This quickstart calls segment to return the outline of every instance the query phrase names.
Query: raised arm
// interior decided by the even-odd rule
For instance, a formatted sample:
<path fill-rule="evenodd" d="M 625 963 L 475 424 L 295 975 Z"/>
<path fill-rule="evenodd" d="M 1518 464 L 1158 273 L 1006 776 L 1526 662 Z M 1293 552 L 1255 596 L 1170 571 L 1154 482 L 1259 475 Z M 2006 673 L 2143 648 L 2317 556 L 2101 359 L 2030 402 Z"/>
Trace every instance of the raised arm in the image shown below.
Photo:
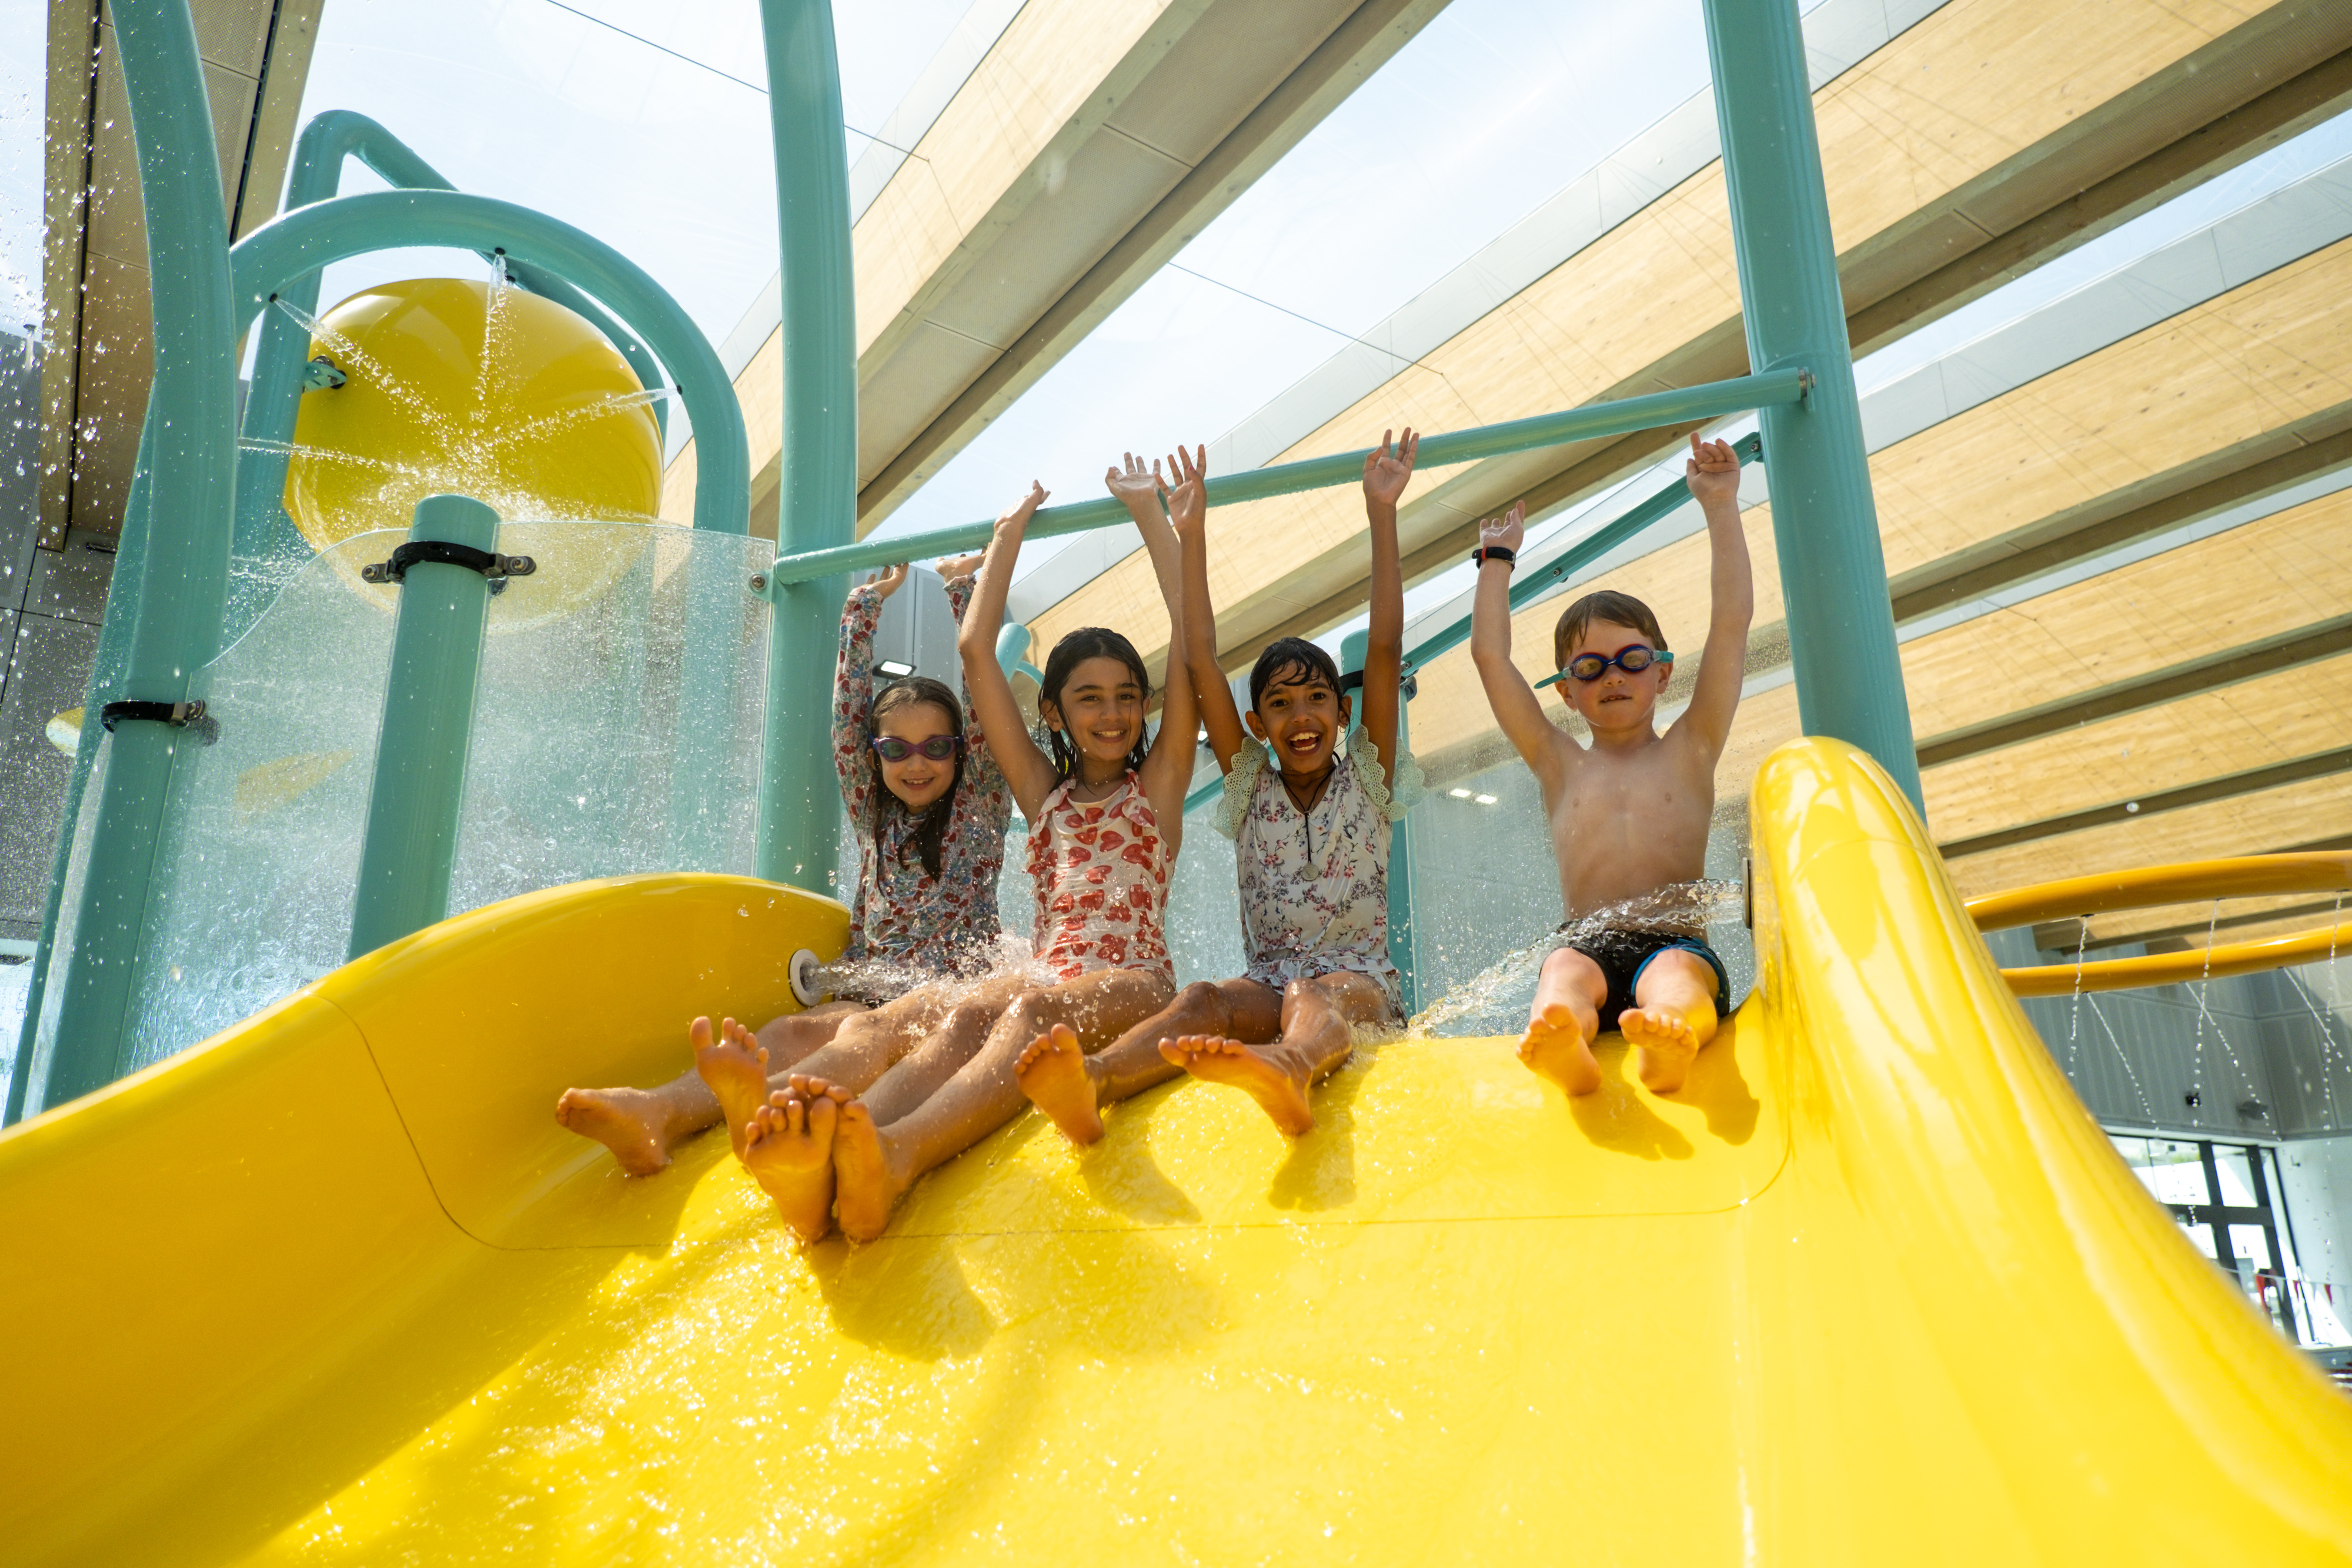
<path fill-rule="evenodd" d="M 904 563 L 891 566 L 847 594 L 840 631 L 830 739 L 843 800 L 853 821 L 860 820 L 867 805 L 875 775 L 866 757 L 873 685 L 873 645 L 883 602 L 905 582 L 908 570 Z"/>
<path fill-rule="evenodd" d="M 1147 503 L 1133 497 L 1130 478 L 1140 465 L 1129 455 L 1127 474 L 1108 476 L 1137 522 L 1167 607 L 1171 634 L 1159 731 L 1147 756 L 1141 783 L 1171 847 L 1181 841 L 1184 799 L 1189 789 L 1196 754 L 1200 711 L 1191 674 L 1181 562 L 1181 549 L 1175 526 L 1200 532 L 1204 519 L 1204 447 L 1197 457 L 1181 452 L 1168 460 L 1171 473 L 1162 482 L 1155 465 L 1147 473 L 1154 486 Z M 1165 494 L 1166 517 L 1161 518 L 1160 496 Z"/>
<path fill-rule="evenodd" d="M 1386 783 L 1392 788 L 1399 750 L 1403 625 L 1402 573 L 1397 534 L 1397 505 L 1411 476 L 1417 453 L 1418 434 L 1409 427 L 1391 447 L 1391 433 L 1384 432 L 1382 446 L 1366 457 L 1363 484 L 1371 552 L 1370 613 L 1360 701 L 1364 731 L 1379 749 Z"/>
<path fill-rule="evenodd" d="M 1003 622 L 1011 578 L 1029 518 L 1047 496 L 1034 481 L 1028 494 L 1000 517 L 982 566 L 971 604 L 959 626 L 958 643 L 968 701 L 1024 816 L 1034 823 L 1058 779 L 1055 766 L 1033 740 L 1009 683 L 996 659 L 995 642 Z"/>
<path fill-rule="evenodd" d="M 1691 456 L 1686 462 L 1686 483 L 1704 511 L 1711 552 L 1711 620 L 1690 704 L 1669 732 L 1679 737 L 1686 731 L 1711 761 L 1720 756 L 1727 743 L 1743 684 L 1747 637 L 1753 613 L 1752 572 L 1738 507 L 1739 463 L 1728 443 L 1702 441 L 1693 433 Z"/>
<path fill-rule="evenodd" d="M 1538 779 L 1549 783 L 1557 765 L 1559 734 L 1542 710 L 1538 696 L 1511 659 L 1511 616 L 1508 597 L 1513 563 L 1489 559 L 1480 563 L 1475 595 L 1471 656 L 1499 727 Z M 1498 548 L 1517 553 L 1524 538 L 1524 504 L 1516 504 L 1506 516 L 1483 520 L 1479 526 L 1479 549 Z"/>

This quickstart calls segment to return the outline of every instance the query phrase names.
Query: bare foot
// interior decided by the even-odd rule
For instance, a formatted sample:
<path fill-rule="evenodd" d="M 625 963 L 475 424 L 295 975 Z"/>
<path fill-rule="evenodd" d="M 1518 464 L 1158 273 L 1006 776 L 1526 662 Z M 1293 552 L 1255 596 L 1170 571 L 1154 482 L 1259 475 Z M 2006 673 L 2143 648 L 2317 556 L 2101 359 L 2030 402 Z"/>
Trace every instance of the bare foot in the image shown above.
<path fill-rule="evenodd" d="M 1306 1096 L 1306 1084 L 1250 1045 L 1219 1037 L 1186 1036 L 1161 1042 L 1161 1054 L 1198 1079 L 1236 1086 L 1251 1096 L 1284 1133 L 1296 1138 L 1313 1129 L 1314 1119 Z"/>
<path fill-rule="evenodd" d="M 670 1165 L 668 1147 L 668 1116 L 656 1094 L 632 1088 L 592 1090 L 575 1088 L 565 1092 L 555 1109 L 558 1122 L 575 1133 L 606 1145 L 628 1176 L 649 1176 Z"/>
<path fill-rule="evenodd" d="M 898 1169 L 886 1137 L 861 1100 L 852 1100 L 841 1108 L 834 1145 L 836 1208 L 843 1233 L 858 1241 L 874 1239 L 887 1228 L 894 1205 L 912 1184 L 913 1175 Z"/>
<path fill-rule="evenodd" d="M 1592 1093 L 1601 1086 L 1601 1073 L 1590 1042 L 1571 1008 L 1556 1002 L 1532 1019 L 1517 1049 L 1520 1060 L 1534 1071 L 1556 1083 L 1570 1096 Z"/>
<path fill-rule="evenodd" d="M 777 1092 L 751 1117 L 745 1135 L 742 1163 L 777 1205 L 782 1218 L 804 1244 L 814 1244 L 830 1230 L 835 1193 L 834 1145 L 840 1107 L 848 1098 L 847 1091 L 819 1079 L 795 1080 L 793 1090 Z"/>
<path fill-rule="evenodd" d="M 708 1017 L 697 1017 L 688 1030 L 697 1071 L 719 1101 L 733 1150 L 739 1159 L 745 1155 L 747 1129 L 753 1115 L 768 1102 L 767 1052 L 752 1034 L 730 1017 L 721 1020 L 719 1037 L 714 1043 Z"/>
<path fill-rule="evenodd" d="M 1642 1050 L 1636 1073 L 1642 1082 L 1654 1093 L 1668 1094 L 1682 1089 L 1696 1051 L 1715 1033 L 1711 1019 L 1703 1033 L 1681 1013 L 1664 1007 L 1628 1009 L 1620 1014 L 1619 1027 L 1629 1043 Z"/>
<path fill-rule="evenodd" d="M 1021 1053 L 1014 1070 L 1024 1093 L 1054 1121 L 1070 1141 L 1082 1145 L 1097 1142 L 1103 1134 L 1095 1083 L 1077 1037 L 1066 1025 L 1055 1024 L 1047 1034 L 1039 1036 Z"/>

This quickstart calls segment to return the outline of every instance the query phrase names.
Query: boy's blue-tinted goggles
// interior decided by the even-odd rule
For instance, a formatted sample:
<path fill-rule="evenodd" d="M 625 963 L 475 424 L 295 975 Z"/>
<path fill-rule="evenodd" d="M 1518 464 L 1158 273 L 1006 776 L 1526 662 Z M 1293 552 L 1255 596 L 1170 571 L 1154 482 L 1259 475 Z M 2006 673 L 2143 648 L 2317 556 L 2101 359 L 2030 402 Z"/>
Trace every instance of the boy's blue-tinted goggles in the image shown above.
<path fill-rule="evenodd" d="M 1612 666 L 1619 668 L 1630 674 L 1641 673 L 1655 664 L 1672 665 L 1675 656 L 1671 651 L 1652 649 L 1646 645 L 1636 643 L 1622 648 L 1611 657 L 1590 652 L 1577 655 L 1558 674 L 1538 684 L 1551 685 L 1571 676 L 1582 683 L 1596 681 Z"/>

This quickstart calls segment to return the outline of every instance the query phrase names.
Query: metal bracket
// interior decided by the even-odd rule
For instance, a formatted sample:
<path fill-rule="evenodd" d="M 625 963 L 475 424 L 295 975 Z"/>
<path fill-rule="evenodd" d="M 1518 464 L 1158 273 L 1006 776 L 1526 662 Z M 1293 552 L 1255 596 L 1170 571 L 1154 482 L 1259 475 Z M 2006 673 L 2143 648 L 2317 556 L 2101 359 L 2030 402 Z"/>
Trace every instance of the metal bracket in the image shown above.
<path fill-rule="evenodd" d="M 125 700 L 108 703 L 101 708 L 100 717 L 103 729 L 111 735 L 121 719 L 158 722 L 190 730 L 202 745 L 210 746 L 218 738 L 219 724 L 206 716 L 206 705 L 203 700 L 177 703 Z"/>
<path fill-rule="evenodd" d="M 526 556 L 506 556 L 457 544 L 436 540 L 413 540 L 398 547 L 389 560 L 362 567 L 362 580 L 373 583 L 401 583 L 411 567 L 421 564 L 449 564 L 474 570 L 491 580 L 495 591 L 507 578 L 532 575 L 536 570 L 535 560 Z"/>

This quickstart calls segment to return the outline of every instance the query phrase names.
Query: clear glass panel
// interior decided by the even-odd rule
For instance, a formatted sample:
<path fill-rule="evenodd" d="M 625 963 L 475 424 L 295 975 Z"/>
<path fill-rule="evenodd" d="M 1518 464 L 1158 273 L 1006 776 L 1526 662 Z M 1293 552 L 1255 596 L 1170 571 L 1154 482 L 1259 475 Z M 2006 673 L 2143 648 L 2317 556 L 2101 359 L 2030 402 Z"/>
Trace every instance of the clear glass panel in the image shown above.
<path fill-rule="evenodd" d="M 532 556 L 540 570 L 491 598 L 449 911 L 584 878 L 656 869 L 751 870 L 769 612 L 747 580 L 773 559 L 769 541 L 641 525 L 515 523 L 500 529 L 501 551 Z M 195 686 L 220 727 L 215 742 L 183 749 L 131 1033 L 134 1066 L 160 1060 L 254 1012 L 344 962 L 400 591 L 360 581 L 360 567 L 385 558 L 404 535 L 385 531 L 355 538 L 307 565 L 245 637 L 200 674 Z"/>
<path fill-rule="evenodd" d="M 2259 1201 L 2248 1161 L 2257 1154 L 2255 1150 L 2243 1146 L 2216 1145 L 2214 1150 L 2221 1188 L 2218 1202 L 2227 1207 L 2256 1207 Z"/>
<path fill-rule="evenodd" d="M 774 558 L 771 541 L 664 527 L 540 522 L 502 528 L 501 550 L 532 556 L 539 570 L 493 600 L 449 911 L 453 914 L 542 887 L 629 873 L 688 870 L 749 873 L 753 869 L 770 607 L 747 586 Z"/>
<path fill-rule="evenodd" d="M 2265 1232 L 2261 1226 L 2233 1225 L 2228 1228 L 2232 1249 L 2242 1268 L 2277 1271 L 2280 1265 L 2271 1254 Z"/>
<path fill-rule="evenodd" d="M 111 756 L 111 736 L 100 730 L 76 824 L 65 877 L 58 892 L 58 916 L 46 972 L 40 1014 L 28 1075 L 27 1106 L 44 1104 L 47 1074 L 54 1050 L 68 966 L 61 960 L 75 951 L 81 899 L 95 828 Z"/>
<path fill-rule="evenodd" d="M 128 1030 L 132 1066 L 145 1066 L 216 1032 L 343 962 L 394 632 L 397 590 L 362 583 L 361 567 L 384 559 L 406 536 L 389 530 L 359 536 L 307 563 L 245 635 L 197 674 L 192 687 L 216 729 L 212 744 L 184 743 L 177 754 L 145 952 Z"/>

